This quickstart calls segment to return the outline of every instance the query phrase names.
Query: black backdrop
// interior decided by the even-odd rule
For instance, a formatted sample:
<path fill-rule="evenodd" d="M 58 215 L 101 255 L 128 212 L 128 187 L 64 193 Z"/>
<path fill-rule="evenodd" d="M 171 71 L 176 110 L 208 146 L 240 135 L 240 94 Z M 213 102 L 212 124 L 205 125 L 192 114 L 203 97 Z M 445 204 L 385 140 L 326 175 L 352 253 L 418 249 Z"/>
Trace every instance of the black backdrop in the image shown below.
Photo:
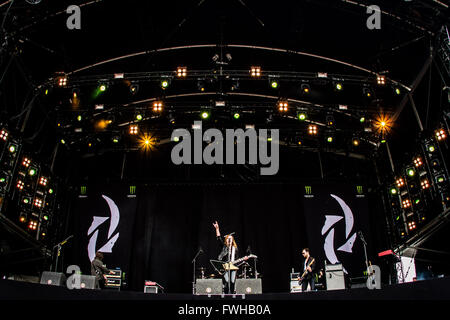
<path fill-rule="evenodd" d="M 241 254 L 246 253 L 248 249 L 257 256 L 257 270 L 262 274 L 263 292 L 289 292 L 289 275 L 293 267 L 297 272 L 301 268 L 302 258 L 300 254 L 303 247 L 310 247 L 321 264 L 323 260 L 323 239 L 319 232 L 324 222 L 324 214 L 344 215 L 336 201 L 325 201 L 330 192 L 343 197 L 355 213 L 355 225 L 352 232 L 363 230 L 366 238 L 370 244 L 370 234 L 368 230 L 367 208 L 366 197 L 357 196 L 356 186 L 312 186 L 314 198 L 305 197 L 305 184 L 234 184 L 219 185 L 198 184 L 137 186 L 135 198 L 128 196 L 130 186 L 122 184 L 88 186 L 87 198 L 74 198 L 71 214 L 71 225 L 75 237 L 65 264 L 78 264 L 84 273 L 90 273 L 87 248 L 90 237 L 87 232 L 95 216 L 109 218 L 97 228 L 99 230 L 96 251 L 107 242 L 111 218 L 108 205 L 101 195 L 105 195 L 114 200 L 120 211 L 120 222 L 110 239 L 118 232 L 119 236 L 111 252 L 105 255 L 105 262 L 109 268 L 119 267 L 127 273 L 129 290 L 143 291 L 144 280 L 156 281 L 164 287 L 168 293 L 189 293 L 192 289 L 193 269 L 192 260 L 200 246 L 204 252 L 197 258 L 197 267 L 207 267 L 207 276 L 213 272 L 208 259 L 216 259 L 219 252 L 212 222 L 218 220 L 223 235 L 234 231 Z M 352 254 L 345 253 L 344 262 L 348 270 L 361 276 L 364 266 L 364 256 L 360 242 L 356 239 Z M 336 224 L 336 235 L 341 227 Z M 338 237 L 336 242 L 343 242 Z"/>

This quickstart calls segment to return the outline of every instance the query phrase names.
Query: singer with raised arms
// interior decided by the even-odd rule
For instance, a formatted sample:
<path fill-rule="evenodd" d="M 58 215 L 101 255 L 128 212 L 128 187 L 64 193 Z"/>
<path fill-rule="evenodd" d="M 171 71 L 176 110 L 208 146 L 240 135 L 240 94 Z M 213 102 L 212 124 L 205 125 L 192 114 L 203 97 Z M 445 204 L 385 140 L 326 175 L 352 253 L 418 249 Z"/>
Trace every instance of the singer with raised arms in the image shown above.
<path fill-rule="evenodd" d="M 224 293 L 235 293 L 236 270 L 232 262 L 238 260 L 239 256 L 239 251 L 235 240 L 233 236 L 234 232 L 230 234 L 223 236 L 221 235 L 219 225 L 217 221 L 213 223 L 216 233 L 216 237 L 222 247 L 221 251 L 218 257 L 218 260 L 229 263 L 225 265 L 229 266 L 225 271 L 223 275 Z M 242 258 L 243 262 L 249 258 L 246 256 Z"/>

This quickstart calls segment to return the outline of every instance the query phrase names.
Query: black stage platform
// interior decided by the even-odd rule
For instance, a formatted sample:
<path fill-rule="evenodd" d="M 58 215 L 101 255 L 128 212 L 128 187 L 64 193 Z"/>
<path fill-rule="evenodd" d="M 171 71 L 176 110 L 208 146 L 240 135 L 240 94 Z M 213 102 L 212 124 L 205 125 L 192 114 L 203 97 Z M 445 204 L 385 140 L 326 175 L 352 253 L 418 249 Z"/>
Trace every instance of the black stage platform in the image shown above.
<path fill-rule="evenodd" d="M 330 319 L 373 319 L 398 317 L 402 319 L 414 318 L 423 312 L 437 314 L 437 312 L 446 311 L 450 305 L 450 278 L 436 279 L 396 285 L 385 286 L 379 290 L 360 288 L 330 291 L 320 291 L 300 293 L 267 293 L 251 295 L 214 295 L 210 296 L 179 293 L 160 293 L 154 294 L 141 292 L 77 289 L 70 290 L 65 287 L 60 287 L 5 280 L 0 280 L 0 310 L 31 317 L 45 315 L 45 319 L 84 318 L 101 317 L 101 319 L 128 319 L 132 314 L 139 318 L 166 319 L 281 319 L 299 318 Z"/>

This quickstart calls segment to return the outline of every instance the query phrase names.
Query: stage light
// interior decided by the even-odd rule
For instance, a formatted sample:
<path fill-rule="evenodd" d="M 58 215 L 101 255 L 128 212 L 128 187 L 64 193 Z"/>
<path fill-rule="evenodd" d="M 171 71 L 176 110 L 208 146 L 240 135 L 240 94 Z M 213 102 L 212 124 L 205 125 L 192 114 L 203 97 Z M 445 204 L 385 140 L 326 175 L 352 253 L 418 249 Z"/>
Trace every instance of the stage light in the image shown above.
<path fill-rule="evenodd" d="M 255 78 L 259 78 L 261 75 L 261 67 L 257 66 L 252 66 L 250 70 L 251 77 Z"/>
<path fill-rule="evenodd" d="M 409 177 L 414 177 L 416 172 L 415 171 L 413 168 L 408 168 L 407 167 L 406 172 Z"/>
<path fill-rule="evenodd" d="M 399 178 L 396 180 L 396 184 L 398 188 L 400 188 L 404 186 L 405 184 L 403 178 Z"/>
<path fill-rule="evenodd" d="M 31 220 L 28 226 L 29 229 L 33 231 L 37 229 L 37 223 L 38 225 L 37 221 Z"/>
<path fill-rule="evenodd" d="M 178 78 L 186 78 L 187 76 L 187 67 L 178 67 L 176 73 Z"/>
<path fill-rule="evenodd" d="M 445 180 L 445 175 L 440 175 L 436 177 L 437 184 L 438 182 L 439 184 L 444 183 L 446 179 Z"/>
<path fill-rule="evenodd" d="M 358 137 L 354 137 L 353 139 L 352 137 L 352 145 L 356 147 L 360 145 L 360 139 Z"/>
<path fill-rule="evenodd" d="M 99 85 L 98 89 L 100 92 L 104 92 L 106 91 L 108 87 L 107 84 L 102 83 L 102 84 Z"/>
<path fill-rule="evenodd" d="M 134 83 L 133 82 L 130 86 L 130 93 L 134 95 L 135 94 L 139 91 L 139 85 Z"/>
<path fill-rule="evenodd" d="M 0 132 L 0 139 L 4 140 L 2 141 L 7 141 L 9 134 L 5 129 L 2 129 Z"/>
<path fill-rule="evenodd" d="M 203 111 L 201 114 L 201 118 L 206 120 L 207 119 L 210 117 L 210 113 L 206 111 Z"/>
<path fill-rule="evenodd" d="M 143 115 L 139 113 L 137 113 L 135 117 L 135 118 L 137 121 L 141 121 L 143 119 Z"/>
<path fill-rule="evenodd" d="M 237 120 L 240 118 L 240 113 L 236 112 L 233 114 L 233 118 Z"/>
<path fill-rule="evenodd" d="M 42 176 L 39 181 L 39 184 L 43 186 L 46 186 L 48 182 L 48 178 Z"/>
<path fill-rule="evenodd" d="M 8 148 L 9 152 L 11 153 L 15 153 L 17 150 L 17 145 L 14 144 L 10 144 Z"/>
<path fill-rule="evenodd" d="M 318 131 L 318 129 L 317 125 L 309 125 L 308 130 L 308 134 L 313 135 L 317 135 Z"/>
<path fill-rule="evenodd" d="M 197 89 L 202 92 L 206 91 L 205 90 L 205 81 L 204 81 L 200 79 L 197 82 Z"/>
<path fill-rule="evenodd" d="M 239 80 L 235 79 L 234 79 L 231 86 L 231 91 L 235 91 L 239 89 L 240 85 L 240 84 Z"/>
<path fill-rule="evenodd" d="M 343 89 L 343 84 L 340 82 L 336 82 L 334 85 L 335 90 L 340 91 L 344 90 Z"/>
<path fill-rule="evenodd" d="M 51 187 L 48 191 L 49 194 L 53 194 L 54 192 L 54 191 Z"/>
<path fill-rule="evenodd" d="M 393 186 L 390 190 L 391 195 L 397 195 L 398 194 L 398 190 L 394 187 Z"/>
<path fill-rule="evenodd" d="M 297 118 L 301 121 L 305 121 L 307 117 L 306 113 L 298 113 Z"/>
<path fill-rule="evenodd" d="M 120 136 L 116 136 L 118 135 L 112 137 L 112 142 L 116 144 L 117 143 L 120 141 Z"/>
<path fill-rule="evenodd" d="M 421 182 L 421 186 L 423 190 L 425 190 L 429 188 L 430 186 L 428 179 L 423 179 Z"/>
<path fill-rule="evenodd" d="M 286 112 L 288 111 L 288 107 L 289 105 L 287 101 L 281 101 L 279 102 L 278 103 L 278 110 L 281 112 Z"/>
<path fill-rule="evenodd" d="M 170 85 L 170 80 L 168 79 L 162 79 L 160 83 L 160 87 L 164 90 L 168 88 Z"/>
<path fill-rule="evenodd" d="M 409 199 L 405 199 L 403 200 L 402 201 L 402 205 L 404 209 L 411 207 L 411 201 Z"/>
<path fill-rule="evenodd" d="M 163 109 L 163 102 L 161 101 L 154 101 L 153 104 L 153 111 L 156 112 L 161 113 Z"/>
<path fill-rule="evenodd" d="M 367 120 L 366 119 L 364 116 L 361 116 L 359 120 L 361 122 L 359 123 L 363 123 Z"/>
<path fill-rule="evenodd" d="M 408 223 L 408 229 L 411 231 L 415 229 L 416 229 L 416 223 L 413 221 L 412 221 Z"/>
<path fill-rule="evenodd" d="M 143 134 L 140 138 L 139 142 L 140 146 L 140 148 L 144 150 L 144 151 L 153 150 L 156 145 L 157 141 L 157 139 L 153 136 L 149 134 Z"/>
<path fill-rule="evenodd" d="M 380 115 L 375 119 L 374 124 L 376 130 L 382 134 L 389 132 L 391 130 L 393 123 L 392 119 L 388 118 L 388 116 L 384 115 Z"/>
<path fill-rule="evenodd" d="M 278 89 L 279 87 L 279 82 L 276 80 L 270 80 L 270 87 L 273 89 Z"/>
<path fill-rule="evenodd" d="M 418 167 L 422 166 L 423 164 L 422 158 L 420 157 L 416 157 L 413 161 L 415 166 Z"/>
<path fill-rule="evenodd" d="M 43 219 L 44 221 L 48 221 L 49 220 L 49 216 L 45 214 L 44 216 L 43 214 Z"/>
<path fill-rule="evenodd" d="M 34 206 L 39 207 L 37 208 L 42 208 L 43 204 L 43 200 L 39 198 L 35 198 L 34 202 Z"/>
<path fill-rule="evenodd" d="M 62 139 L 60 140 L 61 144 L 65 144 L 66 143 L 64 139 Z"/>
<path fill-rule="evenodd" d="M 368 88 L 364 88 L 363 91 L 363 95 L 368 98 L 371 98 L 373 94 L 372 95 L 372 91 Z"/>
<path fill-rule="evenodd" d="M 332 143 L 333 141 L 333 136 L 328 136 L 327 138 L 327 142 Z"/>
<path fill-rule="evenodd" d="M 37 173 L 37 169 L 33 167 L 31 167 L 28 172 L 29 175 L 31 176 L 35 176 Z"/>
<path fill-rule="evenodd" d="M 443 140 L 447 138 L 447 135 L 444 129 L 439 129 L 435 131 L 435 135 L 438 141 L 439 141 Z"/>
<path fill-rule="evenodd" d="M 302 84 L 301 87 L 301 92 L 304 94 L 309 94 L 311 90 L 310 85 L 308 84 Z"/>
<path fill-rule="evenodd" d="M 384 75 L 378 75 L 377 78 L 377 84 L 380 85 L 385 85 L 386 83 L 386 79 Z"/>
<path fill-rule="evenodd" d="M 402 94 L 401 93 L 401 89 L 397 87 L 398 88 L 395 88 L 394 92 L 398 95 Z"/>
<path fill-rule="evenodd" d="M 25 223 L 27 219 L 27 217 L 26 213 L 21 213 L 19 217 L 19 221 L 22 223 Z"/>
<path fill-rule="evenodd" d="M 19 190 L 23 190 L 23 189 L 25 185 L 23 181 L 19 180 L 18 179 L 16 186 Z"/>
<path fill-rule="evenodd" d="M 129 133 L 132 135 L 136 135 L 138 132 L 138 126 L 136 125 L 131 125 L 129 129 Z"/>
<path fill-rule="evenodd" d="M 334 121 L 335 123 L 334 116 L 332 114 L 328 114 L 326 117 L 326 122 L 327 126 L 332 127 L 330 126 L 334 126 Z"/>
<path fill-rule="evenodd" d="M 58 86 L 61 87 L 66 87 L 68 82 L 68 80 L 66 76 L 62 76 L 58 78 Z"/>
<path fill-rule="evenodd" d="M 82 120 L 82 116 L 80 115 L 77 116 L 77 121 L 81 122 Z"/>

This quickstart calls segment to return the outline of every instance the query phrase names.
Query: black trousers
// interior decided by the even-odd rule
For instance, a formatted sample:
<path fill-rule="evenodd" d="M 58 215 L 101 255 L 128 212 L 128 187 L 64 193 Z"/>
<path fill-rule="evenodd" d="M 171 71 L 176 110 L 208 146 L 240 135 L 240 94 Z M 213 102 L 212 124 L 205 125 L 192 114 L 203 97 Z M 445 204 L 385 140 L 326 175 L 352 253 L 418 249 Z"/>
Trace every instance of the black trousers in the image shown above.
<path fill-rule="evenodd" d="M 315 289 L 315 284 L 314 277 L 310 277 L 309 279 L 307 278 L 303 279 L 302 284 L 302 292 L 303 292 L 307 291 L 308 285 L 309 283 L 311 291 L 314 291 Z"/>

